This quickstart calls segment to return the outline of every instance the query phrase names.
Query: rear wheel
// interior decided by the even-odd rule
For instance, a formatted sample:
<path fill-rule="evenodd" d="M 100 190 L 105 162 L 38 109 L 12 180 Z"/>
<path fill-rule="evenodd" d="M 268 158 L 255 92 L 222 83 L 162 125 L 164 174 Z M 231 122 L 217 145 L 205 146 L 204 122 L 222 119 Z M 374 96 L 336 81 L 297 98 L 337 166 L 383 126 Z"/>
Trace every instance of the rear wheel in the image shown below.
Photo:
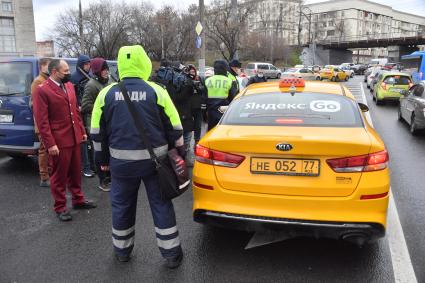
<path fill-rule="evenodd" d="M 345 79 L 345 81 L 348 81 L 349 80 L 349 76 L 346 76 Z"/>
<path fill-rule="evenodd" d="M 10 157 L 11 157 L 15 159 L 24 159 L 28 157 L 27 155 L 20 153 L 10 153 L 6 154 Z"/>
<path fill-rule="evenodd" d="M 403 121 L 403 119 L 401 109 L 401 104 L 400 107 L 398 109 L 398 121 Z"/>
<path fill-rule="evenodd" d="M 276 77 L 278 79 L 280 79 L 281 78 L 281 74 L 279 72 Z"/>
<path fill-rule="evenodd" d="M 415 115 L 413 114 L 411 119 L 410 128 L 410 133 L 413 135 L 417 135 L 418 133 L 417 125 L 415 119 Z"/>

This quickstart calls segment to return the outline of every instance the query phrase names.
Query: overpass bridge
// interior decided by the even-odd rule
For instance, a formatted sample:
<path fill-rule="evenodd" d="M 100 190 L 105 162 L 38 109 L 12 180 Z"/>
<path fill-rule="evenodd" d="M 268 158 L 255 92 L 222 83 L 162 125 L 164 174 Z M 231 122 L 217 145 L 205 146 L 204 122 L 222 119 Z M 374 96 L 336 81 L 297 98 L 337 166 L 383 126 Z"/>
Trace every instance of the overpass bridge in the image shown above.
<path fill-rule="evenodd" d="M 352 62 L 353 52 L 348 49 L 362 49 L 378 47 L 387 47 L 389 51 L 389 57 L 391 61 L 400 61 L 401 56 L 411 53 L 418 50 L 418 45 L 425 45 L 425 31 L 420 32 L 388 33 L 380 33 L 358 36 L 338 36 L 328 37 L 321 39 L 317 39 L 312 43 L 304 45 L 302 56 L 304 64 L 311 65 L 317 64 L 321 65 L 330 64 L 339 64 L 345 62 Z"/>

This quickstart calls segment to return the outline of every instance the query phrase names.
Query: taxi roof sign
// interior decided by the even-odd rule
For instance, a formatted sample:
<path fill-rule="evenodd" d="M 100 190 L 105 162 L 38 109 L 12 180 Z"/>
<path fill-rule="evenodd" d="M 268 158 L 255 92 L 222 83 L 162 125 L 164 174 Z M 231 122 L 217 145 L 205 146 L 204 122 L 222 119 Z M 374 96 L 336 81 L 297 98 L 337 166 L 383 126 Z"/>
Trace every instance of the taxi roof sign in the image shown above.
<path fill-rule="evenodd" d="M 288 88 L 288 87 L 292 89 L 299 87 L 305 87 L 305 80 L 302 78 L 283 78 L 279 83 L 279 87 L 282 88 Z"/>

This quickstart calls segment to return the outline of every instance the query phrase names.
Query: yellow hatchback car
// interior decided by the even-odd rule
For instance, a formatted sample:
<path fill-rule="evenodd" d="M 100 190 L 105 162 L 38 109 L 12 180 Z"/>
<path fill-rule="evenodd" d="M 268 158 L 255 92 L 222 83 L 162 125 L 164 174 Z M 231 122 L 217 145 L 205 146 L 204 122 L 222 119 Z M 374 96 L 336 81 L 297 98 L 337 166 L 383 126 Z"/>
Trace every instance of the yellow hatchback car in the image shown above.
<path fill-rule="evenodd" d="M 320 80 L 322 80 L 326 79 L 330 81 L 348 81 L 349 77 L 345 71 L 337 67 L 328 67 L 326 68 L 321 70 L 319 74 L 320 74 Z"/>
<path fill-rule="evenodd" d="M 226 111 L 218 125 L 204 136 L 196 147 L 196 159 L 193 171 L 194 221 L 249 231 L 282 229 L 296 236 L 312 236 L 347 240 L 360 245 L 385 235 L 390 183 L 388 168 L 389 157 L 383 142 L 362 113 L 368 110 L 366 105 L 358 103 L 348 89 L 338 84 L 304 80 L 296 78 L 285 78 L 278 82 L 255 84 L 246 89 L 236 97 Z"/>

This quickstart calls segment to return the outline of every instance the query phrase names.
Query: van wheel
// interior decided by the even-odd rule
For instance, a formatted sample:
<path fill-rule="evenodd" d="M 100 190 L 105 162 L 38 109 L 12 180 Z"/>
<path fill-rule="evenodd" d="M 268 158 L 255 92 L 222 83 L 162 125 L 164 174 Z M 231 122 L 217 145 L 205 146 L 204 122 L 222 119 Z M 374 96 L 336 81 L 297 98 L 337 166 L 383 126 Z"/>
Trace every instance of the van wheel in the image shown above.
<path fill-rule="evenodd" d="M 279 79 L 281 78 L 281 75 L 282 74 L 278 73 L 276 78 Z"/>
<path fill-rule="evenodd" d="M 10 157 L 11 157 L 15 159 L 24 159 L 28 157 L 27 155 L 19 153 L 10 153 L 6 154 Z"/>

